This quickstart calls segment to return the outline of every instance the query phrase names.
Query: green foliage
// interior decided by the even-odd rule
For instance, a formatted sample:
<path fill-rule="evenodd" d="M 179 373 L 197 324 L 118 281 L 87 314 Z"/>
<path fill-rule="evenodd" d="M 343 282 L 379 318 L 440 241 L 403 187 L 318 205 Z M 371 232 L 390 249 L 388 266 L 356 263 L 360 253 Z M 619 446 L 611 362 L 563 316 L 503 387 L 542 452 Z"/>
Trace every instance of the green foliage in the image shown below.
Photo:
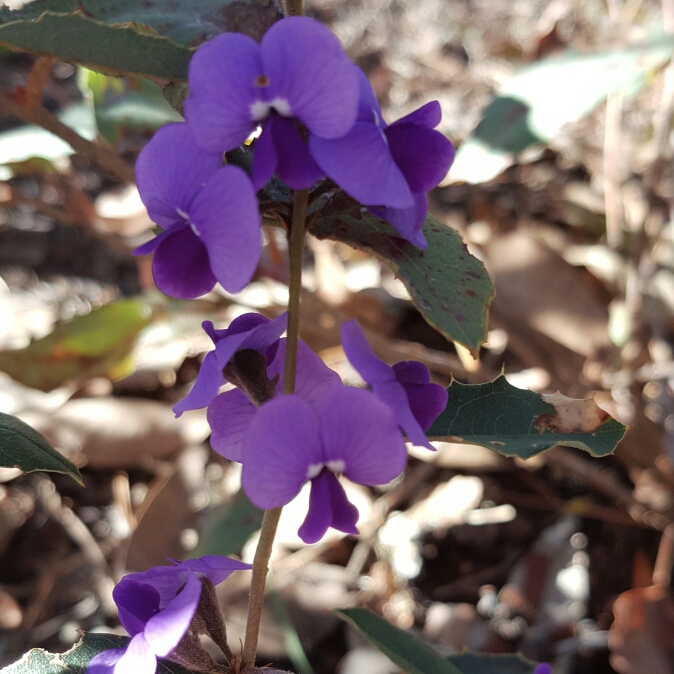
<path fill-rule="evenodd" d="M 674 36 L 655 34 L 644 44 L 621 50 L 595 54 L 583 54 L 571 51 L 544 59 L 523 69 L 506 83 L 499 96 L 487 106 L 472 138 L 461 145 L 450 174 L 453 180 L 477 183 L 491 180 L 514 162 L 514 155 L 535 144 L 548 142 L 565 123 L 576 121 L 590 113 L 611 93 L 619 91 L 629 95 L 635 93 L 647 83 L 651 72 L 667 63 L 674 51 Z"/>
<path fill-rule="evenodd" d="M 2 670 L 3 674 L 86 674 L 87 668 L 90 661 L 94 656 L 103 651 L 118 648 L 123 648 L 128 642 L 129 638 L 108 634 L 85 634 L 79 642 L 64 654 L 53 654 L 41 649 L 33 649 L 27 653 L 18 661 Z M 188 670 L 172 662 L 163 660 L 158 663 L 157 674 L 188 674 Z"/>
<path fill-rule="evenodd" d="M 77 467 L 50 446 L 48 442 L 36 431 L 28 425 L 15 417 L 0 412 L 0 466 L 10 468 L 18 468 L 24 472 L 45 471 L 56 472 L 69 475 L 82 485 L 81 476 Z"/>
<path fill-rule="evenodd" d="M 562 445 L 584 450 L 597 458 L 611 454 L 627 430 L 624 426 L 599 409 L 592 400 L 573 400 L 557 394 L 546 396 L 510 385 L 503 375 L 491 382 L 478 385 L 461 384 L 455 381 L 448 387 L 449 400 L 446 408 L 426 433 L 434 439 L 469 443 L 486 447 L 506 456 L 527 458 L 558 445 Z"/>
<path fill-rule="evenodd" d="M 33 388 L 49 391 L 69 381 L 96 376 L 107 376 L 112 379 L 118 379 L 129 374 L 134 369 L 130 357 L 137 335 L 151 320 L 151 311 L 146 303 L 136 300 L 124 300 L 109 304 L 56 327 L 52 333 L 22 349 L 0 352 L 0 369 L 16 380 Z"/>
<path fill-rule="evenodd" d="M 81 67 L 80 72 L 81 87 L 90 94 L 99 132 L 109 143 L 115 144 L 119 139 L 123 128 L 137 128 L 155 130 L 170 122 L 182 121 L 182 117 L 170 106 L 159 87 L 145 78 L 128 78 L 122 79 L 105 75 Z"/>
<path fill-rule="evenodd" d="M 222 32 L 237 31 L 259 37 L 278 16 L 274 4 L 258 0 L 150 0 L 144 3 L 133 0 L 34 0 L 19 10 L 0 9 L 0 44 L 11 48 L 49 55 L 109 72 L 129 73 L 167 80 L 185 80 L 192 47 Z"/>
<path fill-rule="evenodd" d="M 407 674 L 532 674 L 537 664 L 518 655 L 490 655 L 469 653 L 443 658 L 431 648 L 410 634 L 392 625 L 366 608 L 339 609 L 336 613 L 359 631 L 367 640 Z"/>
<path fill-rule="evenodd" d="M 449 339 L 461 343 L 475 353 L 486 339 L 488 307 L 494 295 L 493 287 L 483 264 L 469 253 L 460 236 L 432 215 L 427 216 L 423 229 L 429 248 L 422 250 L 405 241 L 385 222 L 366 212 L 359 204 L 340 193 L 336 199 L 327 203 L 309 230 L 319 238 L 327 238 L 343 242 L 372 254 L 387 264 L 403 282 L 411 295 L 412 301 L 428 323 Z"/>
<path fill-rule="evenodd" d="M 235 553 L 239 553 L 252 534 L 261 528 L 264 511 L 254 506 L 249 500 L 241 488 L 234 498 L 218 507 L 210 514 L 205 524 L 204 531 L 200 543 L 194 553 L 194 558 L 212 554 L 227 556 Z"/>

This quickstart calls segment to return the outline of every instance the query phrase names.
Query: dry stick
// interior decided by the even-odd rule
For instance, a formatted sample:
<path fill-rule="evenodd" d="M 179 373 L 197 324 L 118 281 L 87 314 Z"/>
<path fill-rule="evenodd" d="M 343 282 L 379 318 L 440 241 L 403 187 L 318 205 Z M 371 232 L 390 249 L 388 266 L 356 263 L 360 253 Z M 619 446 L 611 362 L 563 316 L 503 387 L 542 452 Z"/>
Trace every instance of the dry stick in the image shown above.
<path fill-rule="evenodd" d="M 290 269 L 287 336 L 284 370 L 283 393 L 290 394 L 294 393 L 299 329 L 299 314 L 305 227 L 308 202 L 308 189 L 295 192 L 295 197 L 289 241 L 289 265 Z M 241 665 L 244 670 L 254 666 L 258 640 L 268 566 L 276 531 L 282 508 L 276 508 L 265 511 L 260 536 L 254 557 L 245 638 Z"/>
<path fill-rule="evenodd" d="M 121 181 L 125 183 L 133 183 L 135 179 L 134 168 L 122 160 L 112 151 L 87 140 L 75 132 L 42 106 L 33 109 L 29 109 L 18 105 L 12 101 L 5 94 L 0 96 L 0 110 L 3 114 L 17 118 L 27 123 L 37 125 L 59 137 L 70 145 L 77 154 L 87 158 L 102 169 L 113 174 Z"/>
<path fill-rule="evenodd" d="M 284 14 L 286 17 L 293 16 L 300 16 L 304 14 L 303 7 L 303 0 L 283 0 L 283 4 Z"/>

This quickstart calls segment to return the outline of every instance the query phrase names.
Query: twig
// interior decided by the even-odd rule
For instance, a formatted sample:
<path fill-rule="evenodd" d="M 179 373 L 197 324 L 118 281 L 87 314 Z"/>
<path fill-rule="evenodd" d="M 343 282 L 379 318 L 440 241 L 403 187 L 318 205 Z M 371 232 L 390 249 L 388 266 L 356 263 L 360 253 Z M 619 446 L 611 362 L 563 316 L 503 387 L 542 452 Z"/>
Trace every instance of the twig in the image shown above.
<path fill-rule="evenodd" d="M 88 159 L 104 170 L 113 174 L 122 182 L 132 184 L 135 180 L 134 168 L 122 160 L 112 151 L 85 139 L 61 121 L 53 114 L 41 106 L 32 109 L 18 105 L 9 99 L 6 92 L 0 96 L 0 112 L 8 116 L 17 118 L 27 123 L 37 125 L 59 137 L 70 145 L 76 153 Z"/>

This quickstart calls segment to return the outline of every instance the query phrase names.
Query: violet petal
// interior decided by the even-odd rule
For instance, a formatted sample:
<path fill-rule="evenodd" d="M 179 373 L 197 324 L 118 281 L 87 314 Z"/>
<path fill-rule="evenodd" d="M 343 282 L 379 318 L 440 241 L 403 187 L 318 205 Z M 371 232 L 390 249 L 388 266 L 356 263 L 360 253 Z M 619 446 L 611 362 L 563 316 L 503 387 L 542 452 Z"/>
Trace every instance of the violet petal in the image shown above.
<path fill-rule="evenodd" d="M 300 136 L 292 120 L 272 114 L 264 128 L 271 127 L 272 136 L 278 159 L 275 172 L 282 181 L 290 188 L 294 190 L 307 189 L 324 177 L 324 173 L 318 166 L 311 155 L 307 144 Z"/>
<path fill-rule="evenodd" d="M 442 115 L 441 107 L 438 101 L 434 100 L 424 105 L 420 108 L 394 122 L 391 126 L 402 124 L 412 124 L 429 129 L 433 129 L 440 124 Z"/>
<path fill-rule="evenodd" d="M 311 481 L 311 487 L 308 511 L 306 516 L 298 531 L 299 536 L 305 543 L 310 544 L 318 542 L 324 535 L 331 525 L 333 517 L 332 506 L 329 484 L 329 478 L 335 476 L 325 469 Z"/>
<path fill-rule="evenodd" d="M 336 37 L 322 24 L 306 17 L 291 17 L 282 20 L 273 25 L 264 36 L 260 47 L 265 73 L 269 78 L 268 101 L 283 100 L 289 107 L 288 112 L 302 121 L 311 132 L 325 138 L 338 138 L 349 131 L 356 119 L 359 86 L 356 72 Z"/>
<path fill-rule="evenodd" d="M 398 209 L 382 207 L 369 207 L 369 211 L 389 223 L 397 233 L 407 241 L 420 248 L 425 249 L 428 245 L 422 231 L 422 227 L 424 223 L 428 210 L 428 200 L 425 192 L 413 194 L 414 206 L 406 209 Z"/>
<path fill-rule="evenodd" d="M 216 283 L 216 279 L 211 270 L 207 249 L 189 227 L 182 227 L 176 231 L 172 230 L 156 249 L 153 261 L 153 271 L 155 282 L 158 288 L 167 295 L 181 299 L 193 299 L 210 292 Z"/>
<path fill-rule="evenodd" d="M 183 412 L 190 410 L 200 409 L 209 405 L 218 392 L 224 381 L 222 370 L 218 363 L 217 353 L 214 351 L 207 353 L 202 363 L 196 380 L 185 398 L 181 399 L 173 408 L 173 412 L 179 418 Z"/>
<path fill-rule="evenodd" d="M 220 394 L 213 399 L 207 410 L 207 419 L 212 431 L 210 441 L 211 447 L 219 454 L 232 461 L 242 462 L 242 440 L 245 433 L 257 411 L 256 407 L 240 389 L 234 389 Z"/>
<path fill-rule="evenodd" d="M 149 619 L 159 611 L 160 597 L 159 593 L 152 585 L 124 577 L 115 587 L 113 591 L 113 598 L 118 608 L 119 619 L 123 627 L 132 637 L 143 631 Z"/>
<path fill-rule="evenodd" d="M 268 183 L 272 176 L 276 172 L 279 159 L 276 147 L 274 140 L 273 123 L 270 117 L 263 126 L 261 134 L 256 140 L 254 145 L 253 160 L 251 174 L 251 178 L 253 185 L 256 190 L 260 190 Z"/>
<path fill-rule="evenodd" d="M 285 505 L 296 496 L 307 479 L 309 467 L 323 461 L 317 416 L 309 404 L 295 395 L 284 395 L 273 399 L 262 406 L 256 414 L 243 439 L 243 458 L 242 485 L 248 497 L 254 505 L 264 509 L 275 508 Z"/>
<path fill-rule="evenodd" d="M 218 170 L 207 182 L 194 200 L 189 211 L 190 219 L 208 253 L 211 269 L 215 277 L 227 291 L 234 293 L 239 292 L 249 283 L 256 269 L 262 249 L 261 222 L 255 191 L 249 179 L 243 170 L 234 166 L 225 166 Z"/>
<path fill-rule="evenodd" d="M 390 125 L 384 132 L 389 144 L 391 155 L 407 181 L 410 189 L 413 193 L 424 192 L 434 189 L 447 173 L 454 159 L 454 148 L 450 141 L 438 131 L 428 129 L 412 124 L 398 124 Z"/>
<path fill-rule="evenodd" d="M 190 559 L 183 562 L 179 562 L 178 565 L 181 569 L 189 570 L 197 575 L 197 577 L 205 577 L 209 579 L 213 585 L 217 585 L 222 582 L 235 571 L 240 570 L 249 570 L 252 568 L 250 564 L 231 558 L 219 555 L 206 555 L 199 558 Z"/>
<path fill-rule="evenodd" d="M 353 482 L 368 485 L 387 484 L 404 470 L 407 458 L 407 452 L 398 426 L 391 410 L 371 392 L 353 387 L 333 387 L 323 394 L 315 404 L 315 408 L 320 418 L 320 430 L 324 454 L 323 462 L 332 470 L 341 472 Z"/>
<path fill-rule="evenodd" d="M 409 360 L 399 362 L 393 365 L 392 369 L 395 375 L 396 380 L 404 386 L 407 384 L 416 384 L 421 385 L 430 383 L 430 374 L 426 365 L 418 361 Z"/>
<path fill-rule="evenodd" d="M 406 393 L 409 405 L 413 415 L 419 425 L 424 431 L 428 430 L 437 417 L 443 412 L 447 405 L 448 394 L 445 388 L 437 384 L 431 383 L 422 385 L 406 383 L 402 385 Z"/>
<path fill-rule="evenodd" d="M 201 187 L 222 164 L 222 152 L 205 150 L 197 144 L 187 124 L 182 122 L 167 125 L 158 130 L 139 155 L 136 164 L 136 177 L 138 190 L 152 220 L 165 229 L 182 220 L 176 209 L 186 212 Z"/>
<path fill-rule="evenodd" d="M 376 382 L 394 381 L 395 376 L 391 368 L 377 357 L 371 347 L 357 321 L 353 319 L 342 324 L 341 329 L 342 346 L 349 361 L 367 384 L 371 385 Z"/>
<path fill-rule="evenodd" d="M 127 650 L 124 647 L 119 649 L 111 649 L 103 651 L 95 655 L 90 661 L 87 668 L 87 674 L 115 674 L 115 666 Z"/>
<path fill-rule="evenodd" d="M 154 674 L 157 667 L 157 659 L 143 633 L 139 633 L 133 637 L 128 644 L 124 653 L 115 664 L 113 670 L 114 674 Z"/>
<path fill-rule="evenodd" d="M 329 472 L 328 477 L 328 483 L 330 491 L 330 497 L 332 509 L 332 519 L 331 526 L 336 529 L 350 535 L 358 535 L 358 530 L 356 526 L 359 516 L 358 509 L 348 499 L 345 490 L 335 475 Z"/>
<path fill-rule="evenodd" d="M 184 105 L 187 122 L 197 141 L 203 147 L 222 152 L 231 150 L 241 145 L 255 128 L 258 123 L 252 118 L 251 107 L 257 100 L 265 99 L 265 91 L 254 84 L 263 71 L 259 45 L 250 37 L 237 33 L 225 33 L 202 45 L 191 58 L 188 71 L 189 93 Z"/>

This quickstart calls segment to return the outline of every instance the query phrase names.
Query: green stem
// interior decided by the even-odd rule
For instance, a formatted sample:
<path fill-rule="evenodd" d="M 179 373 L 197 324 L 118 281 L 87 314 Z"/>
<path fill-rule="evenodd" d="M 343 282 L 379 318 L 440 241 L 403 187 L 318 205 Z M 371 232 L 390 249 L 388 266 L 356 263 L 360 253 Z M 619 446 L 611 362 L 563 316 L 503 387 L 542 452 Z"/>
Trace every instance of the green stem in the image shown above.
<path fill-rule="evenodd" d="M 300 190 L 295 193 L 292 222 L 289 237 L 289 265 L 290 271 L 288 313 L 288 322 L 283 387 L 283 394 L 293 394 L 295 386 L 300 302 L 305 229 L 308 200 L 308 190 Z M 275 508 L 265 512 L 259 539 L 253 562 L 252 574 L 245 639 L 241 665 L 243 670 L 254 667 L 261 619 L 268 566 L 274 540 L 282 508 Z"/>

